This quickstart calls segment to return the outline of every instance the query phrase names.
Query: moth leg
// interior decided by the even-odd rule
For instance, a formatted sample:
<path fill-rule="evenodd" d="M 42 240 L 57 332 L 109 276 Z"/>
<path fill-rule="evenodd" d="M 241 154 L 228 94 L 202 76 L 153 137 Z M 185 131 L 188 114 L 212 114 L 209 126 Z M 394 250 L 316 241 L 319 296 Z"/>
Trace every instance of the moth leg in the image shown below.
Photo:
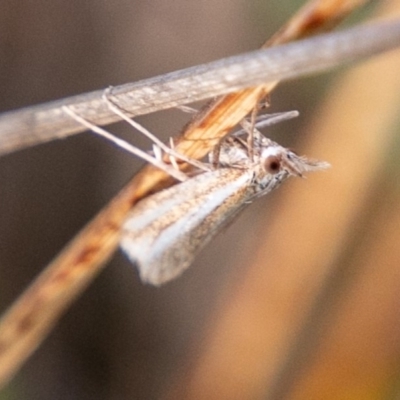
<path fill-rule="evenodd" d="M 187 157 L 171 148 L 166 145 L 154 135 L 144 127 L 140 124 L 134 120 L 130 118 L 126 111 L 122 109 L 116 104 L 112 100 L 109 95 L 112 88 L 109 88 L 104 91 L 103 95 L 103 99 L 106 103 L 110 110 L 119 116 L 130 125 L 141 133 L 147 137 L 163 151 L 168 155 L 168 159 L 172 164 L 171 157 L 175 158 L 175 163 L 177 166 L 176 159 L 178 159 L 191 165 L 201 170 L 206 171 L 211 171 L 210 167 L 206 164 L 194 159 Z"/>
<path fill-rule="evenodd" d="M 295 110 L 291 111 L 283 112 L 278 113 L 266 114 L 258 116 L 253 129 L 254 133 L 262 137 L 263 135 L 257 130 L 259 129 L 271 126 L 281 122 L 295 118 L 299 116 L 299 112 Z M 252 128 L 251 122 L 245 119 L 241 123 L 242 129 L 234 133 L 234 137 L 239 136 L 245 133 L 249 134 Z"/>
<path fill-rule="evenodd" d="M 188 176 L 184 173 L 159 160 L 155 157 L 154 157 L 123 140 L 115 136 L 109 132 L 78 115 L 71 107 L 67 106 L 63 106 L 62 110 L 77 122 L 98 135 L 103 137 L 112 142 L 118 146 L 131 153 L 148 162 L 167 173 L 167 174 L 180 181 L 184 181 L 188 179 Z"/>
<path fill-rule="evenodd" d="M 250 162 L 254 162 L 254 142 L 255 124 L 256 118 L 259 110 L 258 106 L 258 102 L 255 107 L 253 109 L 250 115 L 250 122 L 247 139 L 248 157 L 249 155 Z"/>
<path fill-rule="evenodd" d="M 251 144 L 253 147 L 252 146 L 253 156 L 254 154 L 254 140 L 255 138 L 258 142 L 259 141 L 263 138 L 265 138 L 262 134 L 258 129 L 259 125 L 255 124 L 253 126 L 253 122 L 246 119 L 244 119 L 240 123 L 243 128 L 244 132 L 247 133 L 248 137 L 246 143 L 249 153 L 251 151 L 249 147 Z M 272 122 L 271 124 L 272 119 L 268 119 L 268 120 L 262 122 L 264 122 L 263 126 L 269 126 L 273 124 Z M 251 143 L 249 143 L 249 138 L 250 134 L 252 136 L 251 141 Z"/>
<path fill-rule="evenodd" d="M 211 163 L 214 169 L 217 169 L 219 165 L 219 161 L 222 144 L 224 140 L 224 138 L 218 142 L 213 148 L 211 154 L 210 152 L 211 159 Z"/>
<path fill-rule="evenodd" d="M 254 142 L 255 130 L 257 118 L 259 111 L 263 108 L 264 104 L 261 104 L 261 100 L 264 98 L 264 94 L 265 93 L 261 92 L 258 97 L 256 104 L 252 111 L 250 115 L 250 128 L 248 132 L 247 142 L 248 152 L 250 162 L 254 162 Z M 267 101 L 268 102 L 269 98 Z"/>
<path fill-rule="evenodd" d="M 265 97 L 262 99 L 260 99 L 259 105 L 259 109 L 262 110 L 267 109 L 271 104 L 271 94 L 269 93 L 263 96 Z"/>

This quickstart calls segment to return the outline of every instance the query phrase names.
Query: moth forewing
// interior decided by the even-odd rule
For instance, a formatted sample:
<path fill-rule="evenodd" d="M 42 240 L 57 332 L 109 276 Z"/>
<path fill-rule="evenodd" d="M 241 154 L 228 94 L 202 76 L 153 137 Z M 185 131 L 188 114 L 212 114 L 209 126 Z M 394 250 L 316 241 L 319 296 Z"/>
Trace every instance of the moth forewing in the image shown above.
<path fill-rule="evenodd" d="M 251 183 L 253 178 L 252 172 L 233 168 L 224 168 L 211 172 L 207 172 L 143 200 L 133 209 L 123 227 L 120 245 L 131 261 L 137 265 L 142 281 L 158 286 L 176 277 L 189 267 L 196 255 L 245 204 L 250 199 L 254 196 L 256 189 Z"/>

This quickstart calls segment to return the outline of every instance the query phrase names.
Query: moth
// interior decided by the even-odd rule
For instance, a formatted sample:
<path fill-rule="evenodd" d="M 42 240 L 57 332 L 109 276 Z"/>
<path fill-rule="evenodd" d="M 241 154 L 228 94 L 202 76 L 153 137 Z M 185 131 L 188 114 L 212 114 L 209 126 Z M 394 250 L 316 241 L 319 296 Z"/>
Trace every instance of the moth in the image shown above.
<path fill-rule="evenodd" d="M 259 130 L 254 127 L 232 135 L 225 139 L 209 153 L 209 164 L 204 164 L 206 168 L 199 168 L 198 162 L 194 161 L 197 170 L 194 175 L 177 175 L 171 171 L 171 166 L 162 163 L 159 156 L 152 159 L 146 153 L 146 158 L 134 147 L 134 152 L 183 182 L 152 195 L 140 201 L 131 211 L 121 228 L 120 246 L 131 262 L 137 266 L 141 280 L 145 283 L 157 286 L 163 285 L 182 274 L 191 264 L 198 253 L 230 222 L 246 207 L 254 200 L 269 193 L 291 176 L 302 177 L 304 173 L 328 168 L 328 163 L 303 157 L 263 136 Z M 81 118 L 70 110 L 65 110 L 74 118 L 92 130 L 105 136 L 109 133 Z M 267 115 L 264 126 L 293 116 L 293 112 Z M 160 154 L 160 150 L 158 141 L 154 152 Z M 173 155 L 188 161 L 182 155 Z"/>

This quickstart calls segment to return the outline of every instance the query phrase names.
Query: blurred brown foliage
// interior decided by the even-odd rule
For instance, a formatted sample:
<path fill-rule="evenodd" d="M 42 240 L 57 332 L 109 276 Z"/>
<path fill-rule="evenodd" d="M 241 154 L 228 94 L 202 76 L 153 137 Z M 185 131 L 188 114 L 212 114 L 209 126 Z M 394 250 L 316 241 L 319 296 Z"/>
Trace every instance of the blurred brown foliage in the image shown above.
<path fill-rule="evenodd" d="M 274 129 L 275 138 L 309 156 L 325 159 L 333 165 L 330 171 L 309 176 L 307 180 L 293 180 L 268 198 L 256 203 L 210 246 L 183 277 L 160 290 L 141 285 L 133 268 L 119 255 L 70 310 L 47 341 L 29 361 L 3 395 L 6 399 L 178 398 L 237 399 L 276 398 L 320 399 L 357 398 L 364 399 L 393 398 L 398 386 L 399 334 L 399 272 L 399 187 L 395 121 L 398 104 L 400 59 L 398 52 L 363 63 L 327 85 L 326 76 L 283 85 L 272 98 L 274 110 L 300 109 L 302 119 Z M 124 1 L 117 2 L 38 2 L 21 4 L 4 0 L 0 6 L 0 65 L 1 111 L 143 78 L 255 48 L 297 9 L 292 2 L 267 2 L 260 4 L 241 1 L 169 2 Z M 126 182 L 136 167 L 132 158 L 88 134 L 14 154 L 0 160 L 0 302 L 4 310 L 62 247 Z M 174 111 L 140 119 L 149 129 L 165 138 L 176 132 L 188 117 Z M 399 15 L 400 2 L 386 1 L 385 15 Z M 140 147 L 147 145 L 136 136 L 131 140 Z M 323 83 L 326 101 L 319 97 Z"/>

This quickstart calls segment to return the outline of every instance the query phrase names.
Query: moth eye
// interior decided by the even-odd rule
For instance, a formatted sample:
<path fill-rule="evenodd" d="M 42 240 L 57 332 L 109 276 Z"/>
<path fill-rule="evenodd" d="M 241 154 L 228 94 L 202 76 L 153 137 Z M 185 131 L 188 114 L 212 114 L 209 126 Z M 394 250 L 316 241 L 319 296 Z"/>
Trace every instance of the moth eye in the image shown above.
<path fill-rule="evenodd" d="M 271 174 L 275 174 L 279 172 L 281 168 L 281 163 L 280 159 L 276 156 L 275 155 L 271 155 L 267 157 L 264 162 L 264 167 L 267 172 Z"/>

